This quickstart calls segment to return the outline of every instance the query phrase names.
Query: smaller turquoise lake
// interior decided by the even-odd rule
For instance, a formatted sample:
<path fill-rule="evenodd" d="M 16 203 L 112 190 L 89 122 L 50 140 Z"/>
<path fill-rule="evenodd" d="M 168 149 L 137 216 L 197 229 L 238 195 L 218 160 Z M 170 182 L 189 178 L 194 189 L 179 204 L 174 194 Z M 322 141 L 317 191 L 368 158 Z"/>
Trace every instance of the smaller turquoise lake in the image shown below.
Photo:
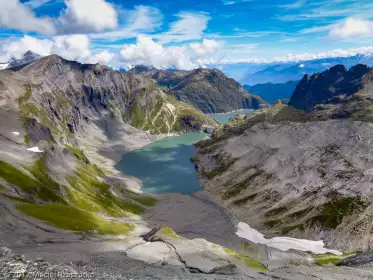
<path fill-rule="evenodd" d="M 192 132 L 177 136 L 171 136 L 155 142 L 140 149 L 125 154 L 120 162 L 116 165 L 116 169 L 125 174 L 133 176 L 142 180 L 143 184 L 141 190 L 144 192 L 157 194 L 166 193 L 173 193 L 190 194 L 203 189 L 199 182 L 194 165 L 190 160 L 195 150 L 194 143 L 208 137 L 208 134 L 200 132 Z M 215 114 L 210 116 L 222 123 L 226 123 L 231 118 L 238 114 L 245 114 L 253 110 L 240 110 L 242 111 L 224 114 Z"/>
<path fill-rule="evenodd" d="M 229 119 L 234 117 L 239 114 L 247 114 L 254 111 L 255 110 L 249 109 L 244 109 L 242 110 L 241 110 L 233 112 L 219 114 L 215 114 L 209 115 L 211 117 L 223 124 L 227 122 L 228 122 Z"/>

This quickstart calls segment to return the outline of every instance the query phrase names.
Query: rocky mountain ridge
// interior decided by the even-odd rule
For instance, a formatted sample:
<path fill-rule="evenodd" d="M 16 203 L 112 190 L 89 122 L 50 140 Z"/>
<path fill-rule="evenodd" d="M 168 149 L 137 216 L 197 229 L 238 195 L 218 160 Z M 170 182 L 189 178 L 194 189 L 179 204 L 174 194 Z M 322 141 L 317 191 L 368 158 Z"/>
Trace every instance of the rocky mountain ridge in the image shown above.
<path fill-rule="evenodd" d="M 341 65 L 337 65 L 324 72 L 314 74 L 311 76 L 306 74 L 297 86 L 289 102 L 290 105 L 298 109 L 307 110 L 313 109 L 315 105 L 323 103 L 336 103 L 340 100 L 342 100 L 363 89 L 371 80 L 373 69 L 365 65 L 356 65 L 347 70 L 345 66 Z"/>
<path fill-rule="evenodd" d="M 222 113 L 244 108 L 251 109 L 258 109 L 267 104 L 263 99 L 258 96 L 251 94 L 244 90 L 240 84 L 234 80 L 228 77 L 220 71 L 216 69 L 197 69 L 189 71 L 169 71 L 159 70 L 155 68 L 149 68 L 138 66 L 129 71 L 139 73 L 154 80 L 165 89 L 166 93 L 174 97 L 178 100 L 192 105 L 205 113 Z"/>

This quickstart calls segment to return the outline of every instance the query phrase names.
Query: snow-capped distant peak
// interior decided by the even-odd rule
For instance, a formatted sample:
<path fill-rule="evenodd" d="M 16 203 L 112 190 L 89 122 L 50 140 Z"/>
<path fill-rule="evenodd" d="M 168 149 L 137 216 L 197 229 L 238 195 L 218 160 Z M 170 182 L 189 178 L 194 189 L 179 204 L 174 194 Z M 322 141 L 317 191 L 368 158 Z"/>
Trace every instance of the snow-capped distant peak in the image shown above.
<path fill-rule="evenodd" d="M 22 57 L 18 59 L 14 57 L 10 59 L 6 68 L 10 68 L 24 65 L 32 62 L 38 60 L 41 56 L 31 51 L 27 51 Z"/>

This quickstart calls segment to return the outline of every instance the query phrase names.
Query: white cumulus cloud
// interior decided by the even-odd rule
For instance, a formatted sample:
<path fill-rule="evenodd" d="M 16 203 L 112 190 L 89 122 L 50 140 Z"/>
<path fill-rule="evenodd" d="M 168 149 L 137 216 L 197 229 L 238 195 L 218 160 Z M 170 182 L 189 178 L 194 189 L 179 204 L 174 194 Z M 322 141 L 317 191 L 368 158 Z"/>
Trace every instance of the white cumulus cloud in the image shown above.
<path fill-rule="evenodd" d="M 51 54 L 57 54 L 68 60 L 87 61 L 91 55 L 90 46 L 90 41 L 87 35 L 67 35 L 63 36 L 58 36 L 53 38 L 52 43 Z"/>
<path fill-rule="evenodd" d="M 51 35 L 55 33 L 55 28 L 53 23 L 51 19 L 46 17 L 37 17 L 30 7 L 25 5 L 18 0 L 0 0 L 0 27 L 18 30 L 26 32 L 37 32 L 42 34 Z"/>
<path fill-rule="evenodd" d="M 120 52 L 122 61 L 125 63 L 127 67 L 141 64 L 142 65 L 153 66 L 159 68 L 166 68 L 174 66 L 178 69 L 192 69 L 198 67 L 191 59 L 187 54 L 187 50 L 185 46 L 179 47 L 169 47 L 167 48 L 160 44 L 153 41 L 151 37 L 145 36 L 138 36 L 136 44 L 125 45 Z"/>
<path fill-rule="evenodd" d="M 107 51 L 92 54 L 91 47 L 91 43 L 89 37 L 85 35 L 74 35 L 56 36 L 50 39 L 40 39 L 25 35 L 22 39 L 10 40 L 3 41 L 0 45 L 0 62 L 7 62 L 11 57 L 21 58 L 25 52 L 29 51 L 29 50 L 43 56 L 54 54 L 59 55 L 65 59 L 78 61 L 84 63 L 93 63 L 110 64 L 115 54 L 112 54 Z"/>
<path fill-rule="evenodd" d="M 16 40 L 9 40 L 3 41 L 0 45 L 0 61 L 5 62 L 9 61 L 12 57 L 21 58 L 25 52 L 29 51 L 29 50 L 43 56 L 49 55 L 51 53 L 52 41 L 48 39 L 43 39 L 45 40 L 35 38 L 30 36 L 25 36 L 21 38 Z"/>
<path fill-rule="evenodd" d="M 347 18 L 346 20 L 342 22 L 335 25 L 331 26 L 330 32 L 329 34 L 333 37 L 343 38 L 360 37 L 373 37 L 373 21 L 351 18 Z"/>
<path fill-rule="evenodd" d="M 109 3 L 104 0 L 64 0 L 67 7 L 62 13 L 59 19 L 60 28 L 62 33 L 78 33 L 101 32 L 105 30 L 111 29 L 115 29 L 118 25 L 118 17 L 117 13 L 112 4 Z"/>
<path fill-rule="evenodd" d="M 90 63 L 97 63 L 105 65 L 107 65 L 111 63 L 115 55 L 114 54 L 109 52 L 106 50 L 99 53 L 92 55 L 90 59 Z"/>
<path fill-rule="evenodd" d="M 203 39 L 202 43 L 191 43 L 190 46 L 195 54 L 199 57 L 210 55 L 214 54 L 221 46 L 221 44 L 217 41 L 215 40 Z"/>

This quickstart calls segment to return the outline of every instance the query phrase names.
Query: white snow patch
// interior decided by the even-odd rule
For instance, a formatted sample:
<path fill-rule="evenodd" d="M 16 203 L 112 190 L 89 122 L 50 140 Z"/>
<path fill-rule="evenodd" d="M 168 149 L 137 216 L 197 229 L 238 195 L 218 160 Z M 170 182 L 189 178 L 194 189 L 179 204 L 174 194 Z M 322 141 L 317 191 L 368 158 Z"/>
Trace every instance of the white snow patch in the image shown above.
<path fill-rule="evenodd" d="M 12 134 L 16 136 L 20 136 L 20 132 L 12 132 Z"/>
<path fill-rule="evenodd" d="M 42 153 L 45 151 L 40 150 L 39 147 L 35 146 L 37 147 L 33 147 L 26 150 L 37 153 Z"/>
<path fill-rule="evenodd" d="M 176 109 L 175 106 L 170 103 L 166 103 L 167 108 L 173 113 L 173 111 L 174 113 Z"/>
<path fill-rule="evenodd" d="M 236 234 L 240 237 L 248 240 L 252 242 L 266 245 L 270 247 L 276 248 L 282 251 L 287 251 L 291 249 L 302 251 L 308 251 L 316 254 L 320 254 L 331 253 L 337 255 L 342 255 L 342 252 L 335 250 L 330 250 L 324 247 L 324 241 L 313 241 L 309 240 L 292 238 L 288 237 L 277 237 L 270 239 L 266 239 L 263 234 L 252 228 L 247 224 L 240 221 L 237 226 L 237 230 Z"/>
<path fill-rule="evenodd" d="M 299 66 L 300 68 L 304 68 L 305 66 L 305 64 L 300 64 Z"/>

